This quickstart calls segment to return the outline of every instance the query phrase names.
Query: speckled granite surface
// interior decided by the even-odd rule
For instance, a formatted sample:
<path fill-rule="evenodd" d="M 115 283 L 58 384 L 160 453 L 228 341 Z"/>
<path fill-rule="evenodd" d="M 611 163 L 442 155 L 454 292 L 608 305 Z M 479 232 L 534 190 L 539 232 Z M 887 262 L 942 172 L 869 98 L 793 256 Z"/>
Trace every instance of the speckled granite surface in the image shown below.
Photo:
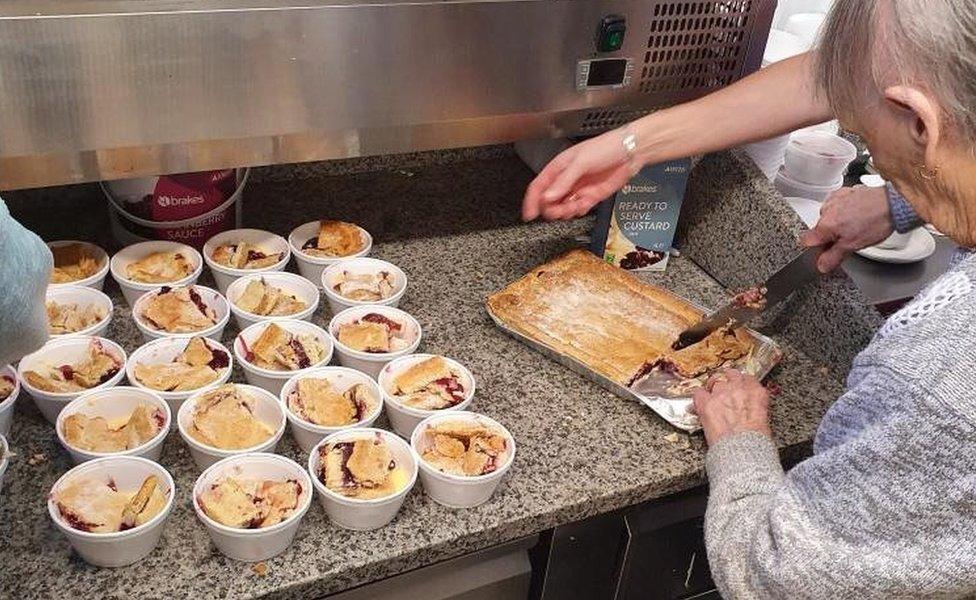
<path fill-rule="evenodd" d="M 0 495 L 0 596 L 15 598 L 251 598 L 313 598 L 558 525 L 688 488 L 703 482 L 704 444 L 699 436 L 678 444 L 665 438 L 675 431 L 646 408 L 614 396 L 496 330 L 483 309 L 484 298 L 531 267 L 574 245 L 574 237 L 587 232 L 592 221 L 525 225 L 518 223 L 518 204 L 531 173 L 510 155 L 491 159 L 430 166 L 418 170 L 256 182 L 246 193 L 245 224 L 283 232 L 304 221 L 325 216 L 353 219 L 370 229 L 376 238 L 373 255 L 399 264 L 411 279 L 401 307 L 415 315 L 424 327 L 423 351 L 447 353 L 469 366 L 478 380 L 478 392 L 471 409 L 492 415 L 511 429 L 520 447 L 513 470 L 491 500 L 479 508 L 458 511 L 440 507 L 426 498 L 420 485 L 411 492 L 395 522 L 375 532 L 350 532 L 331 525 L 317 501 L 305 517 L 295 543 L 285 554 L 268 561 L 269 571 L 264 578 L 218 554 L 194 514 L 189 493 L 197 472 L 178 434 L 169 435 L 161 462 L 176 477 L 177 501 L 158 549 L 133 567 L 111 570 L 89 567 L 77 558 L 46 515 L 45 495 L 56 478 L 71 466 L 53 432 L 26 396 L 19 400 L 11 440 L 14 457 Z M 804 445 L 812 436 L 825 409 L 841 391 L 840 381 L 822 364 L 797 350 L 796 339 L 780 338 L 786 357 L 772 375 L 784 390 L 773 402 L 773 428 L 778 444 L 786 450 Z M 48 239 L 68 237 L 96 240 L 108 246 L 104 203 L 92 185 L 6 195 L 14 215 Z M 708 306 L 720 302 L 725 291 L 685 257 L 648 279 Z M 106 288 L 118 303 L 109 335 L 131 352 L 142 342 L 113 282 Z M 305 462 L 288 434 L 277 451 Z M 40 452 L 49 460 L 32 467 L 26 459 Z M 324 302 L 314 320 L 323 324 L 328 318 Z M 236 332 L 232 322 L 224 336 L 229 341 Z"/>

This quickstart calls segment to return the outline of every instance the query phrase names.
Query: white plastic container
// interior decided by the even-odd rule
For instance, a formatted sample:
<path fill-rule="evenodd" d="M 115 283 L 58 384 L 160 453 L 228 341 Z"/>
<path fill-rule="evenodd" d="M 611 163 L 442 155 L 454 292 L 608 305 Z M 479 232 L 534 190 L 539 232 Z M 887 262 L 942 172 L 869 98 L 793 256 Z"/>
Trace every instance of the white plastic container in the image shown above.
<path fill-rule="evenodd" d="M 0 436 L 9 436 L 13 419 L 15 405 L 20 393 L 21 385 L 17 373 L 11 365 L 5 365 L 0 371 L 0 377 L 8 378 L 13 385 L 13 390 L 7 398 L 0 402 Z"/>
<path fill-rule="evenodd" d="M 110 263 L 108 255 L 105 250 L 98 246 L 89 242 L 70 240 L 48 242 L 47 246 L 53 250 L 59 247 L 77 244 L 84 246 L 88 249 L 90 254 L 99 263 L 99 268 L 97 272 L 90 276 L 80 280 L 58 284 L 50 283 L 48 287 L 75 286 L 91 287 L 97 290 L 102 290 L 105 278 L 109 271 L 110 267 Z"/>
<path fill-rule="evenodd" d="M 9 445 L 5 435 L 0 434 L 0 494 L 2 492 L 4 476 L 9 465 L 9 454 L 10 456 Z"/>
<path fill-rule="evenodd" d="M 222 351 L 227 355 L 228 367 L 221 370 L 220 376 L 216 381 L 201 388 L 187 391 L 163 391 L 155 390 L 142 384 L 135 376 L 135 367 L 139 364 L 163 364 L 170 363 L 184 351 L 190 340 L 182 338 L 161 338 L 145 344 L 132 353 L 126 363 L 126 373 L 129 384 L 139 389 L 151 391 L 166 401 L 171 411 L 175 415 L 184 401 L 196 392 L 213 388 L 227 382 L 231 376 L 233 368 L 233 358 L 229 350 L 221 343 L 210 339 L 206 342 L 211 349 Z"/>
<path fill-rule="evenodd" d="M 420 477 L 427 494 L 436 502 L 450 508 L 471 508 L 484 503 L 489 499 L 513 463 L 516 449 L 514 438 L 508 430 L 496 421 L 484 415 L 468 412 L 452 411 L 428 417 L 416 427 L 411 437 L 411 446 L 417 455 L 420 468 Z M 508 449 L 508 460 L 494 471 L 484 475 L 469 477 L 455 475 L 442 472 L 428 464 L 422 458 L 424 452 L 427 448 L 423 441 L 424 433 L 427 428 L 440 422 L 461 420 L 484 424 L 502 432 L 506 437 Z"/>
<path fill-rule="evenodd" d="M 843 187 L 843 178 L 829 185 L 821 186 L 810 185 L 802 183 L 791 178 L 785 173 L 783 168 L 779 169 L 774 180 L 774 187 L 785 197 L 792 197 L 805 198 L 818 201 L 823 201 L 833 192 Z"/>
<path fill-rule="evenodd" d="M 320 221 L 316 220 L 304 224 L 292 230 L 288 238 L 289 245 L 292 254 L 295 258 L 301 275 L 317 285 L 321 284 L 322 271 L 329 265 L 344 260 L 366 256 L 370 253 L 373 241 L 371 235 L 364 229 L 359 227 L 365 243 L 364 248 L 351 256 L 330 258 L 312 256 L 304 253 L 301 248 L 308 240 L 318 236 Z"/>
<path fill-rule="evenodd" d="M 344 366 L 356 369 L 376 378 L 386 364 L 397 358 L 411 354 L 419 347 L 422 336 L 421 326 L 416 319 L 404 311 L 393 307 L 378 305 L 366 305 L 349 308 L 334 316 L 329 325 L 329 332 L 335 340 L 336 353 L 340 363 Z M 404 328 L 407 340 L 411 340 L 408 346 L 396 352 L 382 353 L 373 353 L 363 352 L 350 348 L 339 342 L 338 335 L 340 325 L 351 323 L 370 313 L 377 313 L 402 324 Z"/>
<path fill-rule="evenodd" d="M 107 456 L 140 456 L 158 463 L 167 434 L 170 430 L 172 414 L 167 403 L 155 393 L 142 389 L 124 386 L 87 392 L 72 401 L 59 413 L 56 423 L 56 431 L 59 440 L 76 465 L 84 462 Z M 73 446 L 65 439 L 64 426 L 65 420 L 72 414 L 83 414 L 91 418 L 102 417 L 110 422 L 129 416 L 137 407 L 147 404 L 162 411 L 164 418 L 157 435 L 136 448 L 118 452 L 96 452 L 85 450 Z"/>
<path fill-rule="evenodd" d="M 239 329 L 244 329 L 255 323 L 272 320 L 287 319 L 293 319 L 310 321 L 318 307 L 320 300 L 319 290 L 315 284 L 301 276 L 286 272 L 268 272 L 259 274 L 249 275 L 238 278 L 228 286 L 226 295 Z M 240 298 L 249 283 L 255 279 L 262 279 L 267 283 L 293 295 L 305 302 L 308 308 L 295 314 L 286 316 L 277 316 L 259 315 L 243 310 L 236 305 L 236 301 Z"/>
<path fill-rule="evenodd" d="M 261 388 L 276 396 L 280 393 L 284 385 L 292 376 L 306 373 L 317 367 L 327 365 L 331 360 L 334 348 L 333 341 L 330 335 L 323 329 L 309 322 L 292 319 L 275 319 L 277 320 L 256 323 L 241 331 L 234 342 L 234 355 L 244 371 L 246 380 L 250 384 Z M 324 348 L 322 360 L 312 363 L 308 368 L 290 371 L 278 371 L 266 369 L 256 366 L 247 359 L 248 348 L 253 347 L 254 343 L 271 323 L 275 323 L 283 329 L 295 335 L 300 334 L 312 334 Z"/>
<path fill-rule="evenodd" d="M 171 333 L 155 329 L 143 316 L 147 303 L 163 289 L 158 287 L 140 297 L 133 306 L 132 311 L 133 319 L 146 342 L 150 342 L 156 339 L 167 338 L 189 339 L 200 336 L 219 342 L 230 317 L 230 310 L 227 300 L 217 291 L 207 287 L 193 284 L 193 289 L 199 294 L 202 301 L 209 307 L 213 309 L 216 315 L 216 322 L 213 326 L 200 331 L 184 333 Z"/>
<path fill-rule="evenodd" d="M 51 334 L 52 338 L 71 336 L 99 336 L 104 334 L 110 324 L 114 308 L 112 300 L 105 294 L 97 288 L 65 284 L 67 285 L 49 286 L 46 295 L 46 302 L 55 302 L 62 305 L 67 304 L 75 304 L 82 308 L 91 305 L 101 308 L 105 315 L 100 321 L 86 328 L 73 333 L 61 334 Z"/>
<path fill-rule="evenodd" d="M 176 287 L 195 284 L 203 269 L 203 260 L 199 252 L 188 245 L 170 241 L 159 240 L 142 242 L 125 247 L 114 255 L 111 260 L 111 272 L 113 277 L 117 282 L 127 303 L 132 307 L 141 296 L 147 292 L 155 290 L 164 285 L 170 287 Z M 191 266 L 192 270 L 188 276 L 173 282 L 159 283 L 145 283 L 133 281 L 127 278 L 126 270 L 129 265 L 157 252 L 178 252 L 185 257 Z"/>
<path fill-rule="evenodd" d="M 392 521 L 402 505 L 406 496 L 415 485 L 418 474 L 418 459 L 412 449 L 404 440 L 385 430 L 373 428 L 358 428 L 334 433 L 325 438 L 311 450 L 308 463 L 308 470 L 320 502 L 331 520 L 337 525 L 346 529 L 363 531 L 380 528 Z M 391 454 L 398 465 L 405 466 L 409 474 L 408 484 L 401 490 L 391 496 L 375 499 L 359 499 L 346 497 L 327 488 L 319 479 L 320 455 L 319 448 L 332 443 L 371 438 L 379 434 L 389 446 Z"/>
<path fill-rule="evenodd" d="M 842 180 L 847 167 L 857 154 L 857 149 L 852 143 L 838 135 L 825 131 L 813 131 L 805 130 L 793 133 L 786 148 L 784 159 L 783 173 L 788 179 L 810 186 L 831 186 Z"/>
<path fill-rule="evenodd" d="M 417 425 L 429 416 L 446 412 L 466 410 L 474 398 L 476 386 L 474 376 L 468 369 L 458 362 L 447 357 L 443 357 L 448 363 L 453 371 L 460 375 L 459 379 L 464 388 L 464 399 L 461 403 L 449 408 L 438 410 L 425 410 L 407 406 L 401 403 L 393 393 L 393 382 L 396 376 L 417 363 L 438 356 L 431 354 L 413 354 L 396 359 L 385 366 L 381 371 L 378 377 L 378 385 L 381 390 L 388 417 L 395 432 L 404 438 L 409 439 Z"/>
<path fill-rule="evenodd" d="M 290 256 L 290 251 L 288 243 L 284 238 L 270 232 L 256 229 L 235 229 L 220 233 L 210 238 L 204 245 L 202 254 L 205 261 L 211 271 L 218 290 L 223 294 L 227 293 L 228 286 L 240 277 L 257 273 L 266 273 L 283 271 L 288 263 Z M 257 247 L 269 254 L 282 253 L 282 258 L 272 266 L 259 269 L 238 269 L 219 264 L 213 260 L 212 255 L 217 248 L 223 245 L 236 245 L 243 242 Z"/>
<path fill-rule="evenodd" d="M 194 410 L 199 398 L 208 391 L 195 392 L 181 406 L 176 417 L 179 433 L 188 447 L 191 455 L 198 468 L 205 469 L 220 460 L 232 456 L 257 452 L 274 452 L 277 444 L 285 430 L 286 421 L 284 411 L 276 397 L 263 389 L 251 385 L 235 384 L 242 392 L 254 399 L 254 416 L 268 425 L 275 431 L 267 441 L 252 447 L 235 450 L 226 450 L 214 447 L 198 441 L 189 435 Z"/>
<path fill-rule="evenodd" d="M 787 32 L 797 36 L 802 42 L 807 49 L 812 48 L 817 45 L 823 25 L 826 19 L 826 14 L 821 12 L 805 12 L 801 13 L 794 13 L 787 17 L 783 29 Z"/>
<path fill-rule="evenodd" d="M 397 307 L 407 288 L 407 278 L 404 272 L 398 267 L 389 262 L 373 258 L 364 257 L 340 261 L 328 266 L 322 273 L 321 284 L 333 315 L 353 306 L 378 305 Z M 366 274 L 374 275 L 385 271 L 393 276 L 393 294 L 388 298 L 373 302 L 351 300 L 340 295 L 334 290 L 334 286 L 344 271 L 359 275 Z"/>
<path fill-rule="evenodd" d="M 105 338 L 93 337 L 68 336 L 50 341 L 37 351 L 23 358 L 18 365 L 18 376 L 21 385 L 33 399 L 40 412 L 51 424 L 55 424 L 59 413 L 70 402 L 85 392 L 115 387 L 125 375 L 126 352 L 119 345 Z M 92 340 L 98 340 L 106 352 L 110 353 L 119 360 L 120 366 L 119 371 L 105 382 L 88 390 L 64 393 L 59 393 L 43 391 L 31 386 L 24 376 L 24 372 L 32 370 L 44 372 L 44 367 L 77 364 L 88 356 L 89 346 Z"/>
<path fill-rule="evenodd" d="M 364 373 L 344 367 L 329 366 L 316 368 L 291 377 L 284 385 L 280 393 L 279 397 L 291 427 L 293 437 L 306 454 L 323 439 L 333 433 L 347 429 L 371 427 L 381 413 L 383 405 L 382 395 L 376 382 Z M 369 387 L 372 395 L 376 400 L 375 407 L 354 424 L 334 427 L 318 425 L 307 421 L 291 410 L 288 401 L 289 395 L 296 389 L 299 380 L 307 378 L 318 379 L 327 379 L 336 391 L 342 394 L 355 385 L 363 384 Z"/>
<path fill-rule="evenodd" d="M 206 527 L 217 549 L 229 559 L 246 562 L 254 562 L 266 560 L 283 552 L 292 543 L 303 517 L 311 506 L 312 483 L 308 475 L 299 464 L 285 457 L 266 453 L 250 453 L 225 458 L 207 468 L 197 480 L 193 490 L 193 505 L 198 517 Z M 255 478 L 279 481 L 296 480 L 301 487 L 297 506 L 289 517 L 276 525 L 254 529 L 243 529 L 226 526 L 213 520 L 203 511 L 199 500 L 204 490 L 227 477 Z"/>
<path fill-rule="evenodd" d="M 175 485 L 171 476 L 162 466 L 145 458 L 130 456 L 110 456 L 89 461 L 71 469 L 55 482 L 48 497 L 48 510 L 50 517 L 82 559 L 93 565 L 103 567 L 119 567 L 132 564 L 145 558 L 157 545 L 172 507 L 175 493 Z M 79 477 L 108 481 L 113 480 L 119 489 L 138 489 L 149 475 L 155 475 L 167 502 L 162 511 L 146 523 L 124 531 L 112 533 L 93 533 L 74 529 L 64 520 L 53 498 L 56 491 L 72 480 Z"/>

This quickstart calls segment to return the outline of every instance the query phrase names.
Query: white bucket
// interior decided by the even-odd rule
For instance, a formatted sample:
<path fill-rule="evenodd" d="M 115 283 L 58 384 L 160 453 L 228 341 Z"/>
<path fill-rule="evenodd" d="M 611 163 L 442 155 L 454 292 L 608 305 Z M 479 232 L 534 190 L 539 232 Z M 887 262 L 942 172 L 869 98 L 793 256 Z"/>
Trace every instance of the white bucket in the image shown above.
<path fill-rule="evenodd" d="M 185 243 L 199 250 L 210 237 L 224 231 L 240 228 L 242 220 L 242 205 L 240 201 L 250 173 L 250 169 L 238 170 L 237 177 L 239 182 L 236 190 L 228 199 L 215 208 L 199 216 L 177 221 L 151 221 L 129 213 L 104 183 L 100 181 L 100 187 L 108 200 L 110 224 L 113 236 L 120 245 L 124 246 L 144 241 L 159 240 L 167 240 Z"/>

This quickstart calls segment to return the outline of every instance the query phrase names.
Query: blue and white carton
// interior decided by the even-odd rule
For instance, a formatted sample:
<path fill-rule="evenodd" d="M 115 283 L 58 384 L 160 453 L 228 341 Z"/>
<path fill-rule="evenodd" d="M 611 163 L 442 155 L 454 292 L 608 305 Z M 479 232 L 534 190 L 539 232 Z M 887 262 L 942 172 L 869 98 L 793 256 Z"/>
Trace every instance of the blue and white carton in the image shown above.
<path fill-rule="evenodd" d="M 644 271 L 662 271 L 666 268 L 691 165 L 690 159 L 680 159 L 642 168 L 613 198 L 605 200 L 598 208 L 597 219 L 592 238 L 591 250 L 610 264 L 629 270 Z"/>

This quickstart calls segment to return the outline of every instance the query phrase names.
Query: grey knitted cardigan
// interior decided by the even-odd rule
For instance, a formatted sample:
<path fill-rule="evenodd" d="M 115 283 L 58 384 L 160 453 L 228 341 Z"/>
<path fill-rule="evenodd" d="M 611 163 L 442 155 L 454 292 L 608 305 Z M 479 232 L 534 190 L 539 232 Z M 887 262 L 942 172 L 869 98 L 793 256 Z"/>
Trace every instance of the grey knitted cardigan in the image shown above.
<path fill-rule="evenodd" d="M 708 450 L 706 465 L 711 488 L 706 517 L 706 545 L 714 578 L 724 598 L 825 598 L 836 599 L 960 597 L 976 591 L 976 255 L 967 254 L 902 310 L 892 316 L 854 361 L 845 392 L 825 415 L 814 441 L 814 455 L 784 474 L 773 443 L 758 432 L 725 437 Z"/>

